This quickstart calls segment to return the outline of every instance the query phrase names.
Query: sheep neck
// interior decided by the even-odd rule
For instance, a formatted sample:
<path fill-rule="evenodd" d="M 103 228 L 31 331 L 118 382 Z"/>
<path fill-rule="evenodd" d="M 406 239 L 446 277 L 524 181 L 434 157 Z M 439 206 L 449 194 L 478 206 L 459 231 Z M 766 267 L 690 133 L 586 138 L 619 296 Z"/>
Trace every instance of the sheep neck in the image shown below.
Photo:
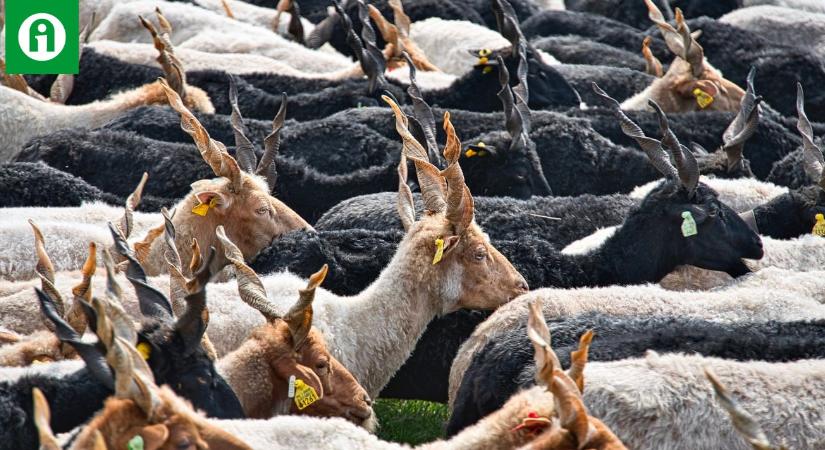
<path fill-rule="evenodd" d="M 340 299 L 341 308 L 330 314 L 329 320 L 339 323 L 330 327 L 334 334 L 328 338 L 332 345 L 330 350 L 368 392 L 373 399 L 408 358 L 430 321 L 436 317 L 441 310 L 442 297 L 439 278 L 428 263 L 421 263 L 429 258 L 406 237 L 390 262 L 375 281 L 361 293 L 353 297 Z"/>
<path fill-rule="evenodd" d="M 631 214 L 625 223 L 616 230 L 615 234 L 605 241 L 603 245 L 589 253 L 581 255 L 560 255 L 560 267 L 567 267 L 566 271 L 576 272 L 571 276 L 565 276 L 553 285 L 560 287 L 607 286 L 614 284 L 639 284 L 659 281 L 679 265 L 674 252 L 668 243 L 670 238 L 659 229 L 649 226 Z"/>

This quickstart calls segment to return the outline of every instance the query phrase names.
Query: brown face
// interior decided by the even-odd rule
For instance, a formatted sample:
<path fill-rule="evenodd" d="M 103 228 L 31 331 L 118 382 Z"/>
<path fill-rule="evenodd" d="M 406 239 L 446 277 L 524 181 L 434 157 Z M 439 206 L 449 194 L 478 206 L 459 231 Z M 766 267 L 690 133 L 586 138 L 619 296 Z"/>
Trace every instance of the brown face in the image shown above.
<path fill-rule="evenodd" d="M 416 233 L 421 246 L 427 249 L 423 265 L 432 267 L 437 272 L 433 275 L 441 278 L 442 292 L 449 306 L 445 306 L 445 312 L 461 308 L 476 309 L 493 309 L 527 292 L 529 288 L 524 278 L 498 250 L 490 244 L 489 239 L 474 222 L 463 232 L 460 238 L 451 235 L 453 227 L 441 216 L 424 217 L 416 225 L 425 229 Z M 444 253 L 441 261 L 432 266 L 433 256 L 436 252 L 436 238 L 441 238 L 444 242 Z"/>
<path fill-rule="evenodd" d="M 342 417 L 364 427 L 372 421 L 373 415 L 371 400 L 365 391 L 346 368 L 330 354 L 322 335 L 317 329 L 312 328 L 300 348 L 296 351 L 290 350 L 282 353 L 281 357 L 273 364 L 275 378 L 273 398 L 283 401 L 289 401 L 289 413 L 323 417 Z M 300 410 L 295 400 L 287 398 L 289 379 L 292 375 L 314 389 L 319 399 Z M 282 347 L 292 349 L 292 343 L 289 332 L 281 330 Z"/>
<path fill-rule="evenodd" d="M 739 86 L 723 78 L 721 73 L 706 64 L 704 72 L 699 78 L 694 77 L 688 63 L 676 57 L 662 80 L 665 86 L 669 86 L 673 93 L 669 97 L 674 101 L 668 101 L 664 94 L 658 98 L 652 98 L 662 107 L 665 112 L 684 112 L 705 110 L 716 111 L 738 112 L 741 101 L 745 93 Z M 700 102 L 706 106 L 700 106 Z"/>
<path fill-rule="evenodd" d="M 291 231 L 313 228 L 296 213 L 284 204 L 270 195 L 266 184 L 260 178 L 244 174 L 243 191 L 233 192 L 227 179 L 204 180 L 192 184 L 194 195 L 187 197 L 178 208 L 183 214 L 176 213 L 174 220 L 177 227 L 179 221 L 187 221 L 191 226 L 192 234 L 198 237 L 201 248 L 208 248 L 211 244 L 221 249 L 214 235 L 215 228 L 219 225 L 225 226 L 227 236 L 238 246 L 247 261 L 252 258 L 262 249 L 269 245 L 274 238 Z M 199 204 L 203 205 L 199 215 L 195 210 Z M 185 252 L 185 245 L 178 246 Z M 182 253 L 181 257 L 188 257 Z"/>

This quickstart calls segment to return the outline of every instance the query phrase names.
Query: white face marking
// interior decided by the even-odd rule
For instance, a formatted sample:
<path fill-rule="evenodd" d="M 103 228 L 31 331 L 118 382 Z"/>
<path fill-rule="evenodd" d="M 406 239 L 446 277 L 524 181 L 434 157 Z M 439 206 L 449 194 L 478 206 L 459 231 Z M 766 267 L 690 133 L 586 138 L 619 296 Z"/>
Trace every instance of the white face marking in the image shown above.
<path fill-rule="evenodd" d="M 462 293 L 462 282 L 464 269 L 462 265 L 458 264 L 457 262 L 453 262 L 447 269 L 441 286 L 442 306 L 442 315 L 458 309 L 458 303 Z"/>

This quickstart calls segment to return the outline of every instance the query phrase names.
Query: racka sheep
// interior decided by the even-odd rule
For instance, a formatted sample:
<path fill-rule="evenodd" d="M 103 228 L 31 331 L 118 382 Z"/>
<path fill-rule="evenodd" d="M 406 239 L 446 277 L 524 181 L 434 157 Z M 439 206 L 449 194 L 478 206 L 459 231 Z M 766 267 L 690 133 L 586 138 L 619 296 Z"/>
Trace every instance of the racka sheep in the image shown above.
<path fill-rule="evenodd" d="M 620 318 L 632 318 L 662 315 L 719 321 L 724 323 L 782 321 L 800 321 L 822 318 L 824 300 L 819 293 L 821 282 L 816 278 L 822 275 L 818 272 L 801 273 L 787 270 L 768 268 L 734 281 L 721 291 L 705 292 L 674 292 L 655 285 L 617 286 L 598 288 L 558 289 L 545 288 L 532 291 L 501 307 L 488 319 L 477 326 L 470 337 L 462 344 L 450 369 L 449 403 L 453 404 L 462 379 L 475 354 L 498 335 L 522 323 L 528 311 L 528 304 L 540 300 L 544 317 L 553 322 L 589 313 L 598 313 Z"/>
<path fill-rule="evenodd" d="M 591 345 L 589 355 L 590 361 L 612 361 L 642 356 L 647 350 L 663 352 L 686 352 L 737 360 L 789 361 L 823 357 L 816 349 L 822 334 L 823 324 L 819 322 L 782 322 L 724 324 L 696 319 L 656 316 L 645 318 L 616 318 L 599 315 L 585 315 L 577 318 L 569 318 L 550 323 L 554 345 L 563 363 L 570 351 L 575 349 L 580 335 L 589 329 L 596 330 L 597 337 Z M 519 352 L 526 344 L 526 325 L 523 323 L 497 335 L 475 354 L 461 381 L 453 405 L 453 413 L 446 432 L 451 435 L 496 409 L 519 387 L 531 386 L 534 382 L 532 375 L 535 371 L 531 355 Z M 509 384 L 503 380 L 515 380 Z"/>

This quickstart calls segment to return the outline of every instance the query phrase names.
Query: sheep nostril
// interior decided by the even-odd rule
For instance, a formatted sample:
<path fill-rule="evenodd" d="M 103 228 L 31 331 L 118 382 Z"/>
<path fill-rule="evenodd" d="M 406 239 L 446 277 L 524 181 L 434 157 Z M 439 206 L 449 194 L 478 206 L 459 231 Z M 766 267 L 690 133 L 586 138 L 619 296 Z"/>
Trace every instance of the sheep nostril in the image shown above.
<path fill-rule="evenodd" d="M 368 407 L 371 407 L 373 403 L 372 399 L 367 395 L 365 394 L 363 399 L 365 403 Z"/>

